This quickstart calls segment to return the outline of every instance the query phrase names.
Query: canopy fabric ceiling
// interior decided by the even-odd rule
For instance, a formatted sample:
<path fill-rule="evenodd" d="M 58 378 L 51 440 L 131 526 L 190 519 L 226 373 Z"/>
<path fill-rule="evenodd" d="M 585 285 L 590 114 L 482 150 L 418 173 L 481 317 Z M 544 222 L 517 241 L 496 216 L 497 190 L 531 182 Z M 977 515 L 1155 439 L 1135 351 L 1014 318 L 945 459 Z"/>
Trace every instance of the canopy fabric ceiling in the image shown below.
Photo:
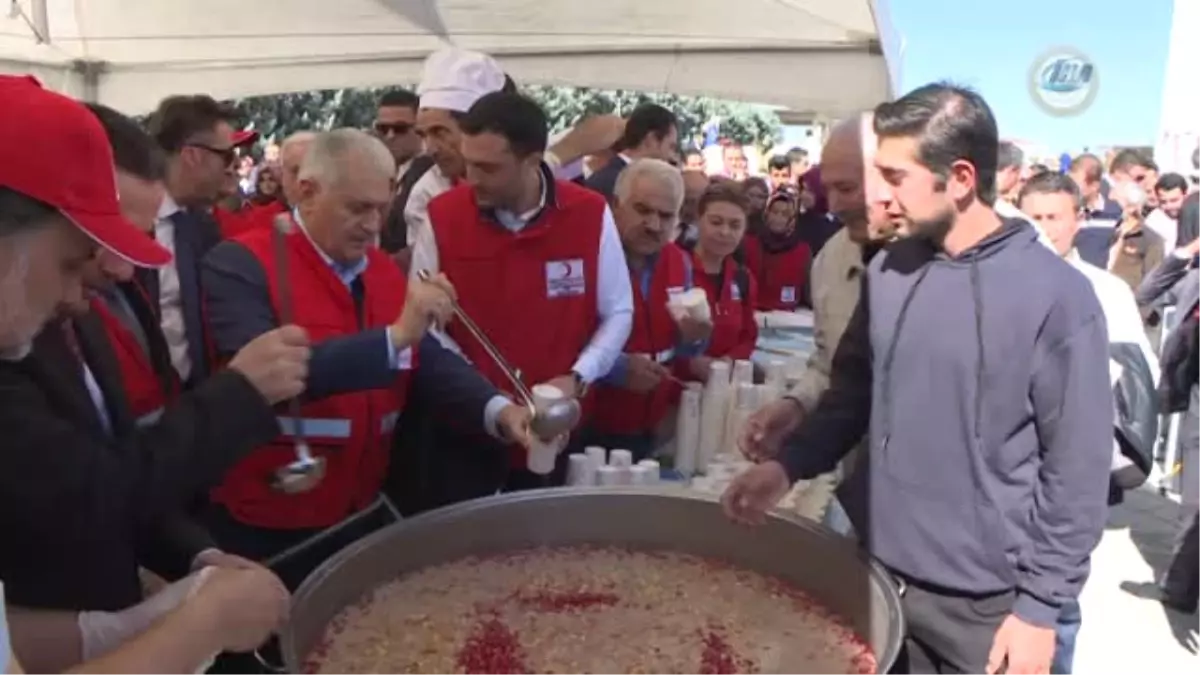
<path fill-rule="evenodd" d="M 880 47 L 876 0 L 390 0 L 0 0 L 11 10 L 0 14 L 0 72 L 34 74 L 50 87 L 132 113 L 146 112 L 168 94 L 204 92 L 224 98 L 328 88 L 380 86 L 418 82 L 423 59 L 431 51 L 447 43 L 492 54 L 519 83 L 565 85 L 706 95 L 779 105 L 801 112 L 832 116 L 871 107 L 891 94 L 888 66 Z"/>

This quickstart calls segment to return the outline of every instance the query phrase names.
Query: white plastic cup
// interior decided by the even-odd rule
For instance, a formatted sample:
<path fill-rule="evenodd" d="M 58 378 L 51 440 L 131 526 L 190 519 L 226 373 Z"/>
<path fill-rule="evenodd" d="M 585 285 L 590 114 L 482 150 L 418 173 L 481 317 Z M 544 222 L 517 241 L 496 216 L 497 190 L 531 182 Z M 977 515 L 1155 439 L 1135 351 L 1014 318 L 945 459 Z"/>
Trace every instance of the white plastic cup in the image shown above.
<path fill-rule="evenodd" d="M 605 448 L 598 446 L 587 446 L 584 451 L 585 455 L 589 458 L 594 471 L 608 464 L 607 451 Z"/>
<path fill-rule="evenodd" d="M 586 454 L 580 453 L 572 453 L 568 458 L 567 485 L 572 486 L 589 486 L 595 484 L 595 470 Z"/>
<path fill-rule="evenodd" d="M 558 442 L 545 442 L 535 437 L 527 456 L 527 468 L 533 473 L 540 475 L 547 475 L 553 472 L 560 448 Z"/>
<path fill-rule="evenodd" d="M 730 382 L 730 373 L 731 367 L 729 361 L 720 360 L 716 360 L 711 363 L 708 382 L 710 385 L 721 381 Z"/>
<path fill-rule="evenodd" d="M 537 384 L 532 387 L 531 392 L 535 408 L 542 411 L 550 405 L 559 401 L 565 398 L 566 394 L 556 387 L 548 384 Z"/>
<path fill-rule="evenodd" d="M 661 480 L 661 467 L 658 461 L 650 459 L 646 459 L 641 461 L 636 465 L 635 469 L 640 468 L 645 470 L 644 480 L 643 484 L 650 485 L 660 484 Z"/>
<path fill-rule="evenodd" d="M 633 464 L 633 457 L 631 451 L 624 449 L 615 449 L 611 451 L 609 461 L 610 465 L 617 467 L 631 467 Z"/>
<path fill-rule="evenodd" d="M 734 364 L 732 374 L 732 381 L 735 385 L 745 383 L 753 384 L 754 378 L 754 365 L 752 361 L 738 359 Z"/>
<path fill-rule="evenodd" d="M 631 485 L 642 486 L 651 485 L 650 477 L 652 472 L 648 466 L 636 465 L 629 468 L 631 481 Z"/>
<path fill-rule="evenodd" d="M 609 465 L 599 467 L 597 472 L 598 484 L 602 486 L 620 486 L 628 483 L 628 469 Z"/>

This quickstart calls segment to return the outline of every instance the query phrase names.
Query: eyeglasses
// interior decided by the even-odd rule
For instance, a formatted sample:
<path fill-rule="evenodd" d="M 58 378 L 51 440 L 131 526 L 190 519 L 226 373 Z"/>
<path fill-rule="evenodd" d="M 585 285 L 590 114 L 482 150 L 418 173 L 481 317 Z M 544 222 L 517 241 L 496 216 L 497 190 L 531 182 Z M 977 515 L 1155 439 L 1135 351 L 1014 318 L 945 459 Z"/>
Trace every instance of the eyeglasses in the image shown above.
<path fill-rule="evenodd" d="M 188 146 L 205 150 L 221 158 L 225 166 L 233 165 L 237 161 L 238 155 L 235 147 L 223 148 L 218 148 L 200 143 L 189 143 Z"/>
<path fill-rule="evenodd" d="M 386 137 L 390 134 L 398 136 L 403 136 L 409 134 L 413 129 L 414 125 L 407 123 L 391 123 L 375 122 L 374 127 L 375 133 L 381 137 Z"/>

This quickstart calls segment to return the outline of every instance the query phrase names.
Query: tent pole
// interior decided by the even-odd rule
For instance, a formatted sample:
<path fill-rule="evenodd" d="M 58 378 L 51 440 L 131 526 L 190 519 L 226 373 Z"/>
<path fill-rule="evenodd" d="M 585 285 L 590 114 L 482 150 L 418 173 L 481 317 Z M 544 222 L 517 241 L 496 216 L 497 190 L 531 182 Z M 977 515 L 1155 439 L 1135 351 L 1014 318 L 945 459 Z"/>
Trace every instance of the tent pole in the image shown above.
<path fill-rule="evenodd" d="M 79 99 L 86 102 L 99 102 L 99 83 L 100 77 L 107 69 L 107 64 L 102 61 L 78 59 L 73 62 L 72 69 L 80 76 L 81 88 Z"/>

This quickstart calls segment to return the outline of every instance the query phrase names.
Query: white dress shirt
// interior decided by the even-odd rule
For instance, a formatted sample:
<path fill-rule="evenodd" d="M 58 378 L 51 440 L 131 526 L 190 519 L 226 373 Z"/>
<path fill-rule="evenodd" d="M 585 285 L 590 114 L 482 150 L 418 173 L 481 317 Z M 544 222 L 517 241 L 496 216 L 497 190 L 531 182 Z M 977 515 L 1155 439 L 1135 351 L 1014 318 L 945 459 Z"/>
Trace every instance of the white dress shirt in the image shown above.
<path fill-rule="evenodd" d="M 434 165 L 424 173 L 420 179 L 414 184 L 404 209 L 404 218 L 407 224 L 406 243 L 412 249 L 423 233 L 430 229 L 428 214 L 428 204 L 432 199 L 449 190 L 453 185 L 453 181 L 444 174 L 438 166 Z"/>
<path fill-rule="evenodd" d="M 1055 251 L 1054 245 L 1045 233 L 1043 229 L 1033 220 L 1008 201 L 998 197 L 994 203 L 993 209 L 996 213 L 1003 218 L 1024 220 L 1031 225 L 1036 233 L 1039 242 L 1051 250 Z"/>
<path fill-rule="evenodd" d="M 1088 279 L 1100 303 L 1105 319 L 1110 344 L 1120 344 L 1125 343 L 1136 344 L 1145 357 L 1157 384 L 1160 371 L 1158 361 L 1145 332 L 1143 321 L 1131 289 L 1127 283 L 1111 273 L 1086 262 L 1080 257 L 1076 251 L 1072 250 L 1065 259 Z"/>
<path fill-rule="evenodd" d="M 587 383 L 595 382 L 607 374 L 623 351 L 633 324 L 633 299 L 625 253 L 610 209 L 605 207 L 599 248 L 596 285 L 597 309 L 601 324 L 571 368 Z M 410 271 L 414 279 L 418 271 L 425 270 L 435 274 L 440 268 L 436 239 L 431 227 L 425 227 L 420 232 L 413 249 Z M 529 220 L 545 206 L 546 192 L 543 185 L 542 200 L 537 208 L 525 214 L 497 213 L 497 217 L 503 226 L 512 231 L 518 231 L 528 225 Z M 448 336 L 438 335 L 443 344 L 461 352 Z"/>
<path fill-rule="evenodd" d="M 155 227 L 155 238 L 161 245 L 172 253 L 172 260 L 158 270 L 161 325 L 169 350 L 171 361 L 182 381 L 187 381 L 192 369 L 183 311 L 180 282 L 175 257 L 175 224 L 169 218 L 183 209 L 167 194 L 160 207 Z"/>

